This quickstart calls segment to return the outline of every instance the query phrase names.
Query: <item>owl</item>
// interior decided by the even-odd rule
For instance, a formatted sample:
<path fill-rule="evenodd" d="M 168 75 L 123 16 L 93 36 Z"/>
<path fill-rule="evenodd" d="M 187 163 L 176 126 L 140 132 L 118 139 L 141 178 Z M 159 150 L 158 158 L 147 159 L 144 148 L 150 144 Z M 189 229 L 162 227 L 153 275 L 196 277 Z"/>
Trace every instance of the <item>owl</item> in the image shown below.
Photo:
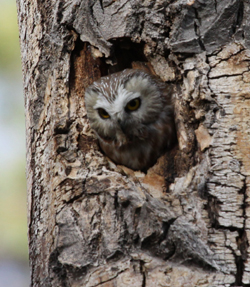
<path fill-rule="evenodd" d="M 121 72 L 109 75 L 101 78 L 86 89 L 85 94 L 85 104 L 90 125 L 96 134 L 102 151 L 114 162 L 117 164 L 123 165 L 134 170 L 146 170 L 153 165 L 162 154 L 174 145 L 176 138 L 173 107 L 171 103 L 171 94 L 168 90 L 167 85 L 159 79 L 141 70 L 126 69 Z"/>

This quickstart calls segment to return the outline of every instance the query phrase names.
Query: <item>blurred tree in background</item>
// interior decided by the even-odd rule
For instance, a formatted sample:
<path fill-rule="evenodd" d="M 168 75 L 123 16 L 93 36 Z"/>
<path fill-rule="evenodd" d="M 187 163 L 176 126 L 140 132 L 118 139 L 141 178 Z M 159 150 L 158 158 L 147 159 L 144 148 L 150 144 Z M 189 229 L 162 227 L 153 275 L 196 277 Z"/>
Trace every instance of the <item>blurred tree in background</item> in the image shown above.
<path fill-rule="evenodd" d="M 1 9 L 0 10 L 0 235 L 0 287 L 5 286 L 13 287 L 16 286 L 28 286 L 28 257 L 26 207 L 25 155 L 25 134 L 24 111 L 20 53 L 18 34 L 17 16 L 15 0 L 0 0 Z"/>

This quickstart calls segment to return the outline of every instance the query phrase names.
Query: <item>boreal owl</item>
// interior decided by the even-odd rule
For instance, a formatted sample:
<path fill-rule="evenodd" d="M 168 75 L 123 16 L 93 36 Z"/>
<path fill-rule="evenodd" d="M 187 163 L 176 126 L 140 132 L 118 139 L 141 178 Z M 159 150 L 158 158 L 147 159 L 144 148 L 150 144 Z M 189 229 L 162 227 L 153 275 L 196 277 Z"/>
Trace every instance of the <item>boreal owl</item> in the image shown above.
<path fill-rule="evenodd" d="M 166 84 L 159 79 L 142 70 L 125 69 L 121 72 L 109 75 L 101 78 L 86 89 L 85 94 L 85 104 L 90 125 L 97 135 L 101 149 L 109 158 L 117 164 L 123 165 L 135 170 L 146 170 L 151 167 L 164 152 L 172 147 L 175 142 L 176 138 L 173 107 L 171 101 L 171 93 Z"/>

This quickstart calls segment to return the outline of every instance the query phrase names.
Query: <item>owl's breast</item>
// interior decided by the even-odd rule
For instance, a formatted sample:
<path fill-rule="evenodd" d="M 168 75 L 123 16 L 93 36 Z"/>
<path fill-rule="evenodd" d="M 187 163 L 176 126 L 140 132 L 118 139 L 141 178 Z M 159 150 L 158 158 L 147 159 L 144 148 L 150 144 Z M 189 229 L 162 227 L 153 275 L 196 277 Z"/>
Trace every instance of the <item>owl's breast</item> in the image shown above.
<path fill-rule="evenodd" d="M 144 170 L 148 168 L 154 164 L 165 148 L 165 144 L 166 138 L 162 133 L 151 133 L 147 131 L 147 138 L 145 139 L 135 138 L 129 141 L 125 145 L 119 146 L 114 142 L 108 142 L 101 139 L 99 140 L 101 148 L 106 155 L 113 161 L 117 164 L 123 165 L 128 167 L 134 170 Z"/>

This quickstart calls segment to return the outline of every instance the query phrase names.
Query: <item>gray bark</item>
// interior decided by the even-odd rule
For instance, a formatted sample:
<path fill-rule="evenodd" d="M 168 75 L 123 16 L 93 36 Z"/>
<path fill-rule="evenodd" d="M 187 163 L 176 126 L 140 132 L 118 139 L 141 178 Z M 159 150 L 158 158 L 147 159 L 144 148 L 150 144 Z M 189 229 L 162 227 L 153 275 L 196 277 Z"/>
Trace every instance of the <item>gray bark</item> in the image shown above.
<path fill-rule="evenodd" d="M 31 286 L 119 286 L 250 286 L 250 262 L 249 258 L 250 216 L 249 202 L 250 190 L 250 73 L 249 69 L 250 51 L 250 0 L 197 1 L 142 0 L 68 0 L 51 0 L 39 1 L 17 0 L 24 83 L 27 137 L 27 172 L 29 240 L 31 275 Z M 89 127 L 84 106 L 84 89 L 101 76 L 130 67 L 149 69 L 174 87 L 174 102 L 178 141 L 178 146 L 159 159 L 156 165 L 145 173 L 117 166 L 101 153 L 94 135 Z"/>

